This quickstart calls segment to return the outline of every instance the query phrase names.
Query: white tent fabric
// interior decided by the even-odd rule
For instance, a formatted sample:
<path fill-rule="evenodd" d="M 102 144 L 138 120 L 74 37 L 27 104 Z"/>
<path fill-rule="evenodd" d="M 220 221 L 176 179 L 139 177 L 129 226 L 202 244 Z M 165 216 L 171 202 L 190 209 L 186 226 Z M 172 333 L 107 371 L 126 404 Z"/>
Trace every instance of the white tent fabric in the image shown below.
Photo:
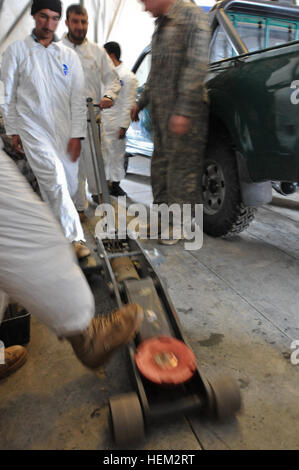
<path fill-rule="evenodd" d="M 130 68 L 141 51 L 149 42 L 153 31 L 153 27 L 154 20 L 148 13 L 144 12 L 141 2 L 137 0 L 85 0 L 84 5 L 89 14 L 89 26 L 88 39 L 95 40 L 101 45 L 110 40 L 115 40 L 121 43 L 123 51 L 123 59 Z M 18 16 L 30 2 L 27 0 L 4 0 L 2 9 L 0 13 L 0 42 L 6 38 L 0 47 L 0 54 L 4 51 L 8 44 L 23 37 L 30 32 L 33 26 L 33 21 L 30 15 L 30 5 L 22 19 L 16 26 L 10 35 L 6 37 L 8 31 Z M 73 0 L 69 1 L 63 0 L 63 17 L 57 31 L 58 36 L 61 37 L 66 30 L 64 22 L 65 18 L 65 11 L 70 4 L 78 2 Z"/>
<path fill-rule="evenodd" d="M 89 13 L 89 25 L 88 38 L 93 41 L 97 42 L 101 45 L 108 41 L 115 41 L 119 42 L 122 48 L 122 60 L 127 67 L 131 68 L 141 52 L 150 42 L 154 27 L 154 20 L 150 14 L 144 11 L 142 3 L 138 0 L 85 0 L 82 2 Z M 0 68 L 1 66 L 1 59 L 3 52 L 10 43 L 23 38 L 30 33 L 34 25 L 33 19 L 30 14 L 30 8 L 31 2 L 27 0 L 0 0 L 0 31 Z M 63 16 L 61 21 L 57 30 L 57 34 L 60 38 L 66 30 L 65 21 L 65 13 L 68 6 L 73 3 L 79 3 L 79 0 L 63 0 Z M 198 5 L 212 6 L 215 0 L 195 0 Z M 0 81 L 0 106 L 3 102 L 3 87 Z M 21 19 L 16 23 L 16 21 L 23 11 L 24 14 Z M 15 26 L 11 32 L 12 25 L 16 25 Z"/>
<path fill-rule="evenodd" d="M 97 16 L 90 13 L 90 21 L 93 25 L 94 36 L 92 36 L 92 30 L 89 31 L 90 39 L 95 40 L 101 45 L 108 41 L 116 41 L 120 43 L 123 51 L 123 60 L 127 67 L 131 68 L 139 54 L 150 41 L 154 27 L 154 21 L 150 14 L 144 12 L 142 4 L 137 0 L 106 0 L 102 1 L 90 0 L 85 0 L 84 5 L 89 12 L 98 12 L 98 27 L 96 28 L 95 19 Z"/>
<path fill-rule="evenodd" d="M 151 15 L 143 11 L 143 5 L 137 0 L 85 0 L 84 5 L 88 12 L 89 16 L 89 25 L 88 38 L 93 41 L 97 42 L 101 45 L 108 41 L 116 41 L 120 43 L 122 48 L 122 57 L 123 61 L 128 68 L 131 68 L 141 51 L 149 44 L 154 27 L 154 20 Z M 0 14 L 0 67 L 1 65 L 1 58 L 4 51 L 9 44 L 17 40 L 22 39 L 31 32 L 34 22 L 30 14 L 30 2 L 27 0 L 4 0 Z M 80 3 L 75 0 L 65 1 L 63 3 L 63 16 L 56 33 L 60 38 L 66 30 L 65 21 L 65 13 L 68 6 L 73 3 Z M 24 14 L 9 35 L 7 34 L 18 17 L 28 6 Z M 0 83 L 0 104 L 3 103 L 3 87 Z"/>

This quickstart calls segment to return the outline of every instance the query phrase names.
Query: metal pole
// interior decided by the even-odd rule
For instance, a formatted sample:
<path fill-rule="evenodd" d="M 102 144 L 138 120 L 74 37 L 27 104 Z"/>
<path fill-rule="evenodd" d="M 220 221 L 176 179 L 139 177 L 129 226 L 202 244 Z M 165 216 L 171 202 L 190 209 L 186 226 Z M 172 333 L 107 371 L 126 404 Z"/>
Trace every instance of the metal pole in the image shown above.
<path fill-rule="evenodd" d="M 107 181 L 106 177 L 104 164 L 102 156 L 101 144 L 99 134 L 99 129 L 96 121 L 94 109 L 94 104 L 92 98 L 88 98 L 87 101 L 88 113 L 89 121 L 91 126 L 94 146 L 95 154 L 94 154 L 92 146 L 92 142 L 90 142 L 93 160 L 94 169 L 98 192 L 99 200 L 102 192 L 103 198 L 105 204 L 111 204 L 110 197 Z"/>
<path fill-rule="evenodd" d="M 100 0 L 94 0 L 93 5 L 94 3 L 94 42 L 98 43 L 98 30 L 99 20 L 99 16 L 100 6 L 101 8 Z"/>
<path fill-rule="evenodd" d="M 119 0 L 118 6 L 117 6 L 111 23 L 107 33 L 105 42 L 107 42 L 110 34 L 117 18 L 119 11 L 121 6 L 122 0 Z"/>

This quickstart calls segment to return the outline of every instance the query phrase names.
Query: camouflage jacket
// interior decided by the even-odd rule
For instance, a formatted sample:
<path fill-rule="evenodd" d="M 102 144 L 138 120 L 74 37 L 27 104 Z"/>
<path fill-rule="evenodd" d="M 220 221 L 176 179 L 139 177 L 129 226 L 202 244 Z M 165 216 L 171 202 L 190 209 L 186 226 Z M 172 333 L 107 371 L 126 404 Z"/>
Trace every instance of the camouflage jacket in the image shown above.
<path fill-rule="evenodd" d="M 156 21 L 156 27 L 152 39 L 152 62 L 149 76 L 143 92 L 138 102 L 141 109 L 149 104 L 152 111 L 158 108 L 160 113 L 176 114 L 192 118 L 196 117 L 200 103 L 208 100 L 204 83 L 207 71 L 210 34 L 207 15 L 203 10 L 191 3 L 187 3 L 182 0 L 176 0 L 165 16 L 159 17 Z"/>

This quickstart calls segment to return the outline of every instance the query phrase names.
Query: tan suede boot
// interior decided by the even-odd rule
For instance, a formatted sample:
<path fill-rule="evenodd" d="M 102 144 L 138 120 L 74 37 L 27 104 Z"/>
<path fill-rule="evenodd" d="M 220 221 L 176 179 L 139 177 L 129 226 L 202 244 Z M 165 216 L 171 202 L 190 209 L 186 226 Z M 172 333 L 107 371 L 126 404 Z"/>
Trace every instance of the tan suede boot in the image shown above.
<path fill-rule="evenodd" d="M 83 223 L 87 220 L 87 218 L 84 211 L 78 211 L 79 219 L 80 217 L 80 222 Z"/>
<path fill-rule="evenodd" d="M 26 362 L 27 358 L 27 353 L 26 349 L 22 346 L 16 346 L 8 347 L 4 350 L 5 364 L 0 364 L 0 380 L 8 376 L 14 372 L 22 366 Z"/>
<path fill-rule="evenodd" d="M 108 361 L 110 357 L 116 349 L 129 343 L 134 338 L 140 327 L 144 317 L 143 309 L 138 304 L 131 304 L 106 316 L 100 316 L 94 317 L 87 329 L 80 334 L 66 338 L 71 344 L 76 355 L 81 362 L 87 367 L 94 369 L 98 368 Z"/>
<path fill-rule="evenodd" d="M 84 258 L 90 256 L 91 252 L 90 250 L 85 243 L 86 242 L 80 241 L 74 241 L 73 243 L 72 241 L 73 248 L 77 257 L 79 260 Z"/>
<path fill-rule="evenodd" d="M 175 231 L 171 224 L 169 228 L 159 234 L 159 236 L 158 243 L 162 245 L 169 246 L 176 245 L 179 241 L 184 239 L 183 227 L 179 227 L 179 229 Z"/>
<path fill-rule="evenodd" d="M 162 215 L 158 214 L 157 225 L 157 227 L 152 227 L 153 234 L 159 237 L 161 233 L 162 227 L 161 216 Z M 151 234 L 151 224 L 152 223 L 148 222 L 147 227 L 147 237 L 150 238 Z M 156 233 L 155 231 L 154 229 L 156 229 Z"/>

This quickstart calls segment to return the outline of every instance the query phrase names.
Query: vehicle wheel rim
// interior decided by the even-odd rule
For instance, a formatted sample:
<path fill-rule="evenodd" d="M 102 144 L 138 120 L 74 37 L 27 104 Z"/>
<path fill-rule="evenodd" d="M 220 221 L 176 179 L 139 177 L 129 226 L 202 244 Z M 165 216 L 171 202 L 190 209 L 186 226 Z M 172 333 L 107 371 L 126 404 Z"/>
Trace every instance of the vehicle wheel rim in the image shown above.
<path fill-rule="evenodd" d="M 210 215 L 215 215 L 221 208 L 224 202 L 225 194 L 226 191 L 225 186 L 225 181 L 223 173 L 221 168 L 217 162 L 211 160 L 207 160 L 204 165 L 203 173 L 201 182 L 203 202 L 204 206 L 204 213 Z"/>

